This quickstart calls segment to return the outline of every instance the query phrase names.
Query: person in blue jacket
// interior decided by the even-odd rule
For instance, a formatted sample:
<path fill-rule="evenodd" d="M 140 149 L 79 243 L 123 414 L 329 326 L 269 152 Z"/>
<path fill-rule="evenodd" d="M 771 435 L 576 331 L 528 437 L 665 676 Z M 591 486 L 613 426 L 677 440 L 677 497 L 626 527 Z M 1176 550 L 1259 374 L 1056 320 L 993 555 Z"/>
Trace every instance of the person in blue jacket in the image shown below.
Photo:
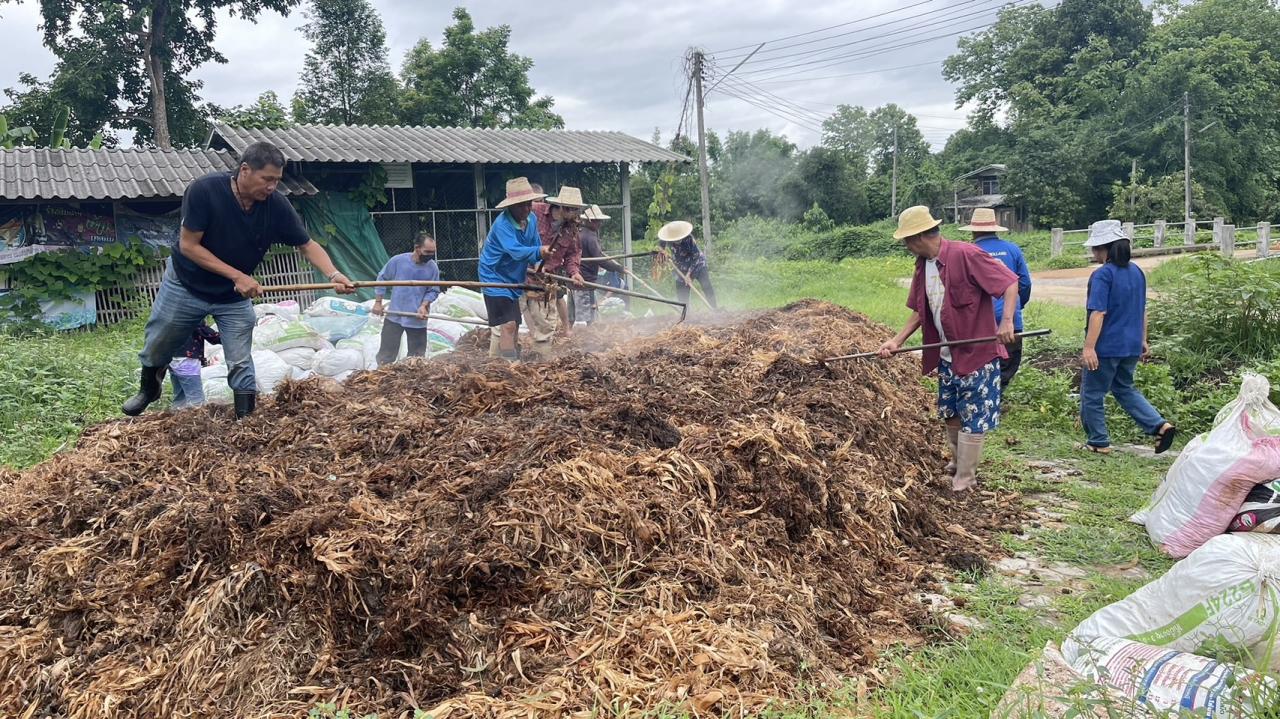
<path fill-rule="evenodd" d="M 1146 278 L 1141 269 L 1130 261 L 1131 241 L 1118 220 L 1102 220 L 1091 225 L 1085 246 L 1091 250 L 1094 261 L 1103 265 L 1092 273 L 1088 282 L 1086 335 L 1081 357 L 1082 373 L 1080 394 L 1082 425 L 1087 435 L 1085 449 L 1100 454 L 1109 454 L 1111 450 L 1104 406 L 1105 396 L 1110 393 L 1146 434 L 1157 437 L 1155 452 L 1159 454 L 1170 449 L 1177 429 L 1161 415 L 1134 385 L 1136 364 L 1149 353 L 1146 316 Z"/>
<path fill-rule="evenodd" d="M 486 238 L 478 264 L 478 277 L 481 282 L 523 284 L 529 267 L 540 261 L 549 248 L 543 245 L 536 222 L 530 219 L 533 201 L 545 198 L 546 194 L 536 191 L 524 176 L 507 181 L 505 198 L 494 207 L 505 210 L 494 222 Z M 498 355 L 511 361 L 518 359 L 517 336 L 521 318 L 518 302 L 521 292 L 515 289 L 501 288 L 484 288 L 482 292 L 486 307 L 490 332 L 499 332 Z"/>
<path fill-rule="evenodd" d="M 957 229 L 973 232 L 973 243 L 1004 265 L 1018 276 L 1019 304 L 1014 317 L 1014 330 L 1021 333 L 1024 329 L 1022 309 L 1030 300 L 1032 286 L 1030 273 L 1023 254 L 1019 246 L 998 236 L 997 232 L 1008 232 L 1007 228 L 997 225 L 994 208 L 976 208 L 969 224 Z M 1017 338 L 1013 344 L 1005 345 L 1009 358 L 1001 360 L 1001 389 L 1006 389 L 1018 371 L 1022 358 L 1022 338 Z M 995 314 L 1000 318 L 1003 307 L 1003 297 L 993 297 Z"/>

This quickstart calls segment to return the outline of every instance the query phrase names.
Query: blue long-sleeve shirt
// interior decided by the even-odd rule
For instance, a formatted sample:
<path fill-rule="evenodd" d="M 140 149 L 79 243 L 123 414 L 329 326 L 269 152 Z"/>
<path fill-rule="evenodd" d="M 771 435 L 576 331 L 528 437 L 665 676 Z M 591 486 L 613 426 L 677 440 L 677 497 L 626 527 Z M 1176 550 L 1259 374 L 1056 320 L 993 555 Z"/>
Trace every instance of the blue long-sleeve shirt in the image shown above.
<path fill-rule="evenodd" d="M 1031 298 L 1031 276 L 1024 256 L 1019 246 L 995 235 L 989 235 L 974 241 L 977 246 L 999 261 L 1017 275 L 1019 288 L 1019 305 L 1015 313 L 1014 322 L 1016 332 L 1024 329 L 1022 311 Z M 998 322 L 1003 315 L 1003 297 L 993 297 L 995 315 Z"/>
<path fill-rule="evenodd" d="M 411 253 L 402 253 L 392 257 L 381 270 L 377 277 L 378 281 L 404 280 L 425 281 L 438 281 L 440 277 L 439 267 L 433 258 L 420 264 L 414 261 Z M 397 312 L 415 313 L 424 302 L 434 302 L 441 292 L 438 287 L 408 287 L 402 286 L 392 288 L 391 299 L 388 309 Z M 387 318 L 404 328 L 419 329 L 427 326 L 426 321 L 417 318 L 394 315 Z M 374 294 L 379 300 L 383 297 L 387 288 L 377 287 Z"/>
<path fill-rule="evenodd" d="M 508 212 L 503 212 L 495 221 L 486 238 L 478 265 L 478 279 L 483 282 L 522 284 L 526 282 L 526 275 L 529 266 L 541 260 L 541 240 L 536 222 L 532 216 L 527 220 L 524 228 L 520 228 L 512 219 Z M 483 288 L 484 295 L 517 299 L 522 291 L 503 288 Z"/>

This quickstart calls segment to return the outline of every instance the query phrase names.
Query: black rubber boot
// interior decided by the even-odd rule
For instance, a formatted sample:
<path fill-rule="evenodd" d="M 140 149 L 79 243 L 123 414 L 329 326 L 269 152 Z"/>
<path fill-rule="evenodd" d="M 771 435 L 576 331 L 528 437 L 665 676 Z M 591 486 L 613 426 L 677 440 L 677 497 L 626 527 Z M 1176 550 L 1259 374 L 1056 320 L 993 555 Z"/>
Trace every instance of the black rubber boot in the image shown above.
<path fill-rule="evenodd" d="M 238 391 L 233 394 L 234 400 L 235 415 L 238 420 L 245 417 L 254 412 L 256 404 L 256 392 L 242 392 Z"/>
<path fill-rule="evenodd" d="M 138 416 L 153 402 L 159 399 L 162 393 L 162 384 L 167 367 L 149 367 L 143 366 L 141 376 L 140 391 L 122 404 L 121 408 L 123 413 L 129 416 Z"/>

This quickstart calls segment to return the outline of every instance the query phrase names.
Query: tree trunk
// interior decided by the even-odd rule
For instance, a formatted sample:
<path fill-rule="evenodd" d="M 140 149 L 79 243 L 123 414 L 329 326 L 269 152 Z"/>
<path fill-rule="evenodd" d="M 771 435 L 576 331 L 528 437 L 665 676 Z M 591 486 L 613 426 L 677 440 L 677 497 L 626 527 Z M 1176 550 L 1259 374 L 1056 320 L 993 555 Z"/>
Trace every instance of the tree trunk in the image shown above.
<path fill-rule="evenodd" d="M 170 149 L 172 145 L 167 116 L 167 104 L 165 88 L 166 63 L 164 54 L 169 6 L 168 0 L 156 0 L 151 11 L 146 63 L 151 82 L 151 94 L 154 136 L 154 142 L 159 148 Z"/>

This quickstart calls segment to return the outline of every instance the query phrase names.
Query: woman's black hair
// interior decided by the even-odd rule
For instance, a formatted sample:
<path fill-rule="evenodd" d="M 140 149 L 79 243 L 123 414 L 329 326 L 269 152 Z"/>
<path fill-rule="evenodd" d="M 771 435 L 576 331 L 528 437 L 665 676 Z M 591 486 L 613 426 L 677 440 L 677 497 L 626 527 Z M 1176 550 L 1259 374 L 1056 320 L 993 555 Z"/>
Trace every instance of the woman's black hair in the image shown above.
<path fill-rule="evenodd" d="M 1120 268 L 1125 268 L 1129 266 L 1131 253 L 1131 244 L 1129 239 L 1122 239 L 1110 243 L 1106 246 L 1107 262 L 1111 263 Z"/>

